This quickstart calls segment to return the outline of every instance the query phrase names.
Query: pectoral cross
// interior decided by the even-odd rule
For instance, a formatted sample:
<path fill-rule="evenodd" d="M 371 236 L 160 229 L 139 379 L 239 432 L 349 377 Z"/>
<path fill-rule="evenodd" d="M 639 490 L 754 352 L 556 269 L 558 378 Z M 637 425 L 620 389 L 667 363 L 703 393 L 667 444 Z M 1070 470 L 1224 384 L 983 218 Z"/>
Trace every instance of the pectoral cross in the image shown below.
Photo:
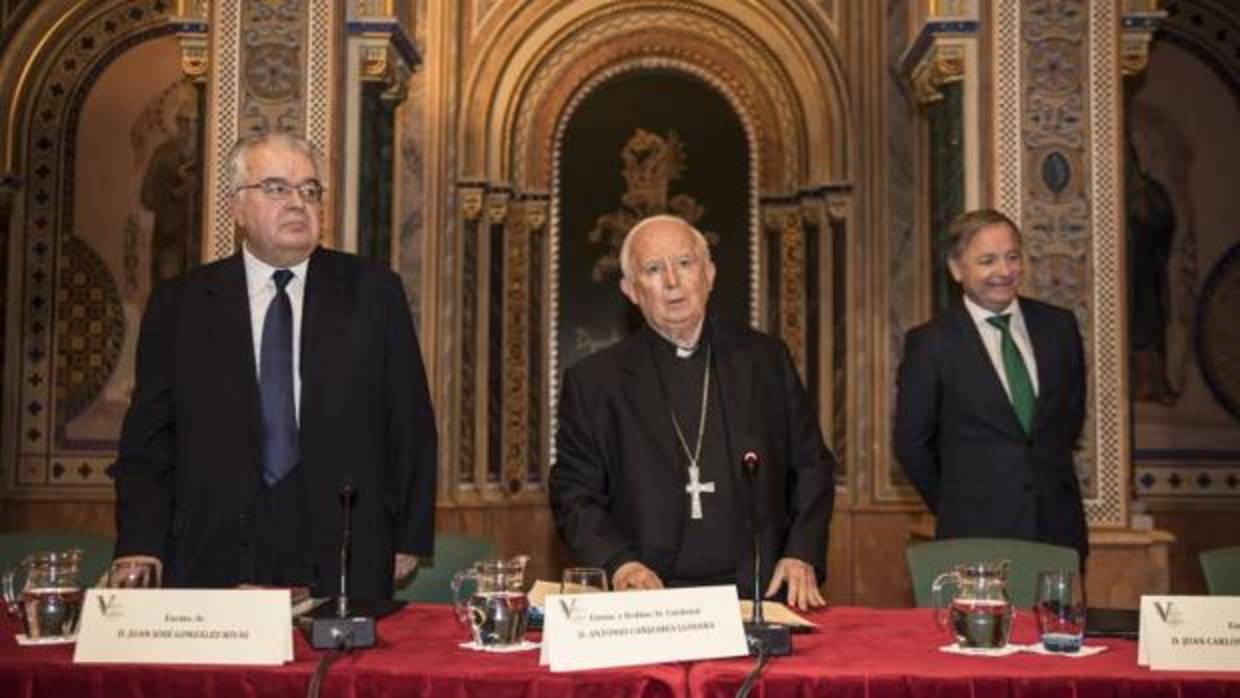
<path fill-rule="evenodd" d="M 691 496 L 691 519 L 702 519 L 703 515 L 701 503 L 701 493 L 715 493 L 715 482 L 700 482 L 700 468 L 696 465 L 691 465 L 688 469 L 690 482 L 686 486 L 685 491 Z"/>

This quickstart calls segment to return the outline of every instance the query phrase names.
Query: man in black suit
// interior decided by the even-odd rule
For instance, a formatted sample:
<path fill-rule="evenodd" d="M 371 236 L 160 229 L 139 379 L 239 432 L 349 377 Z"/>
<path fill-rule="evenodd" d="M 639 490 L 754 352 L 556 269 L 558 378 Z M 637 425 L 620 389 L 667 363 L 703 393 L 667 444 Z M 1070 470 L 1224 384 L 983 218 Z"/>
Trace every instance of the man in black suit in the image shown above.
<path fill-rule="evenodd" d="M 686 222 L 673 216 L 654 216 L 632 227 L 620 249 L 621 290 L 642 311 L 647 326 L 622 342 L 583 359 L 566 371 L 559 409 L 556 461 L 550 476 L 551 504 L 559 533 L 577 562 L 606 568 L 615 590 L 734 583 L 745 593 L 753 587 L 752 527 L 749 514 L 756 494 L 766 597 L 786 586 L 787 601 L 801 609 L 825 603 L 818 587 L 825 576 L 826 540 L 834 493 L 833 462 L 786 347 L 777 339 L 706 316 L 706 305 L 716 272 L 704 237 Z M 749 451 L 759 458 L 755 483 L 749 483 L 741 459 Z"/>
<path fill-rule="evenodd" d="M 963 300 L 926 324 L 908 331 L 899 372 L 894 434 L 895 452 L 910 480 L 937 518 L 936 537 L 1002 537 L 1032 540 L 1073 547 L 1084 557 L 1088 553 L 1087 530 L 1072 452 L 1084 423 L 1085 379 L 1083 347 L 1075 316 L 1067 310 L 1017 295 L 1022 269 L 1022 240 L 1015 223 L 995 210 L 978 210 L 961 215 L 950 227 L 948 268 L 963 290 Z"/>
<path fill-rule="evenodd" d="M 406 577 L 432 548 L 436 466 L 436 433 L 423 365 L 400 278 L 349 255 L 318 248 L 322 193 L 314 150 L 305 140 L 279 132 L 243 138 L 234 149 L 232 211 L 244 242 L 239 254 L 193 270 L 158 289 L 147 304 L 139 340 L 135 392 L 123 427 L 118 459 L 110 471 L 116 482 L 118 539 L 114 569 L 142 560 L 162 566 L 165 585 L 176 587 L 230 587 L 241 583 L 309 587 L 316 596 L 338 592 L 342 486 L 354 489 L 350 593 L 360 597 L 391 597 L 394 579 Z"/>

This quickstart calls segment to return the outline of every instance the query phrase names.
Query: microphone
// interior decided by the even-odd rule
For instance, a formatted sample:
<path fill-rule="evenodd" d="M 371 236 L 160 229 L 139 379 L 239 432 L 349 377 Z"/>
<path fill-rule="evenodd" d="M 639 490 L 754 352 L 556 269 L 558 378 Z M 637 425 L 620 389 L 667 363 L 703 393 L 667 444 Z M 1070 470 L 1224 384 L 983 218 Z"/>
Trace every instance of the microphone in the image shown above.
<path fill-rule="evenodd" d="M 345 481 L 341 487 L 340 496 L 343 509 L 343 525 L 340 555 L 340 574 L 339 595 L 337 599 L 337 616 L 344 619 L 348 614 L 348 557 L 351 546 L 351 517 L 352 501 L 356 494 L 350 481 Z"/>
<path fill-rule="evenodd" d="M 744 624 L 745 633 L 750 655 L 767 656 L 783 656 L 791 654 L 792 648 L 791 629 L 788 625 L 765 622 L 762 597 L 761 558 L 761 538 L 758 511 L 758 472 L 761 459 L 756 451 L 746 450 L 742 456 L 742 464 L 751 489 L 750 523 L 753 534 L 754 577 L 753 586 L 753 610 L 751 621 Z"/>
<path fill-rule="evenodd" d="M 345 650 L 372 647 L 375 643 L 375 619 L 370 616 L 350 613 L 348 595 L 348 566 L 351 543 L 351 510 L 356 493 L 351 482 L 345 481 L 342 485 L 339 494 L 343 511 L 343 521 L 340 552 L 340 590 L 335 604 L 335 616 L 313 617 L 308 630 L 310 643 L 314 649 Z"/>

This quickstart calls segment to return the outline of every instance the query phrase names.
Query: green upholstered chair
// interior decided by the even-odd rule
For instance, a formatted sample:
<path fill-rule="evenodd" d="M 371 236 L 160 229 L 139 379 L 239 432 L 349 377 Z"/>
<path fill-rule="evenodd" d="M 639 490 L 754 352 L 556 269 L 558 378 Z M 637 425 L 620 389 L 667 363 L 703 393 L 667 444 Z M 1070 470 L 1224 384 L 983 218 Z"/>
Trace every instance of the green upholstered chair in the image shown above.
<path fill-rule="evenodd" d="M 1240 596 L 1240 546 L 1233 546 L 1201 552 L 1199 558 L 1209 594 L 1214 595 Z"/>
<path fill-rule="evenodd" d="M 468 567 L 477 561 L 496 557 L 496 548 L 488 539 L 452 533 L 440 533 L 435 536 L 434 558 L 428 563 L 421 561 L 412 581 L 403 588 L 397 589 L 394 596 L 398 600 L 428 603 L 452 603 L 450 584 L 455 573 Z"/>
<path fill-rule="evenodd" d="M 94 533 L 63 531 L 22 531 L 16 532 L 0 533 L 0 571 L 6 571 L 32 553 L 73 549 L 82 549 L 82 556 L 79 564 L 81 584 L 85 587 L 93 586 L 109 566 L 113 554 L 114 540 L 110 537 Z"/>
<path fill-rule="evenodd" d="M 1004 559 L 1011 561 L 1007 579 L 1009 599 L 1019 608 L 1032 608 L 1035 602 L 1037 574 L 1042 571 L 1059 569 L 1075 571 L 1079 569 L 1079 554 L 1074 548 L 1014 539 L 988 538 L 955 538 L 910 545 L 906 549 L 906 556 L 912 581 L 916 606 L 929 607 L 933 605 L 931 586 L 936 576 L 966 562 L 982 562 Z"/>

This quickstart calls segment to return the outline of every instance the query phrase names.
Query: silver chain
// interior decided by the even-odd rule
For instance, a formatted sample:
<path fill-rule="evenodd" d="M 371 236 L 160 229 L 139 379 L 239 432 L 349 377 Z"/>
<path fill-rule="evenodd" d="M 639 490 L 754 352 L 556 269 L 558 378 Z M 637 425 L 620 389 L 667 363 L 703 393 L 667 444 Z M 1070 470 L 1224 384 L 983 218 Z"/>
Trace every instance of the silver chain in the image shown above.
<path fill-rule="evenodd" d="M 699 428 L 694 451 L 690 452 L 688 445 L 678 421 L 674 409 L 671 410 L 673 425 L 680 444 L 690 462 L 688 467 L 693 468 L 698 466 L 700 456 L 704 438 L 709 392 L 711 357 L 711 347 L 709 343 L 707 348 L 699 422 Z"/>

